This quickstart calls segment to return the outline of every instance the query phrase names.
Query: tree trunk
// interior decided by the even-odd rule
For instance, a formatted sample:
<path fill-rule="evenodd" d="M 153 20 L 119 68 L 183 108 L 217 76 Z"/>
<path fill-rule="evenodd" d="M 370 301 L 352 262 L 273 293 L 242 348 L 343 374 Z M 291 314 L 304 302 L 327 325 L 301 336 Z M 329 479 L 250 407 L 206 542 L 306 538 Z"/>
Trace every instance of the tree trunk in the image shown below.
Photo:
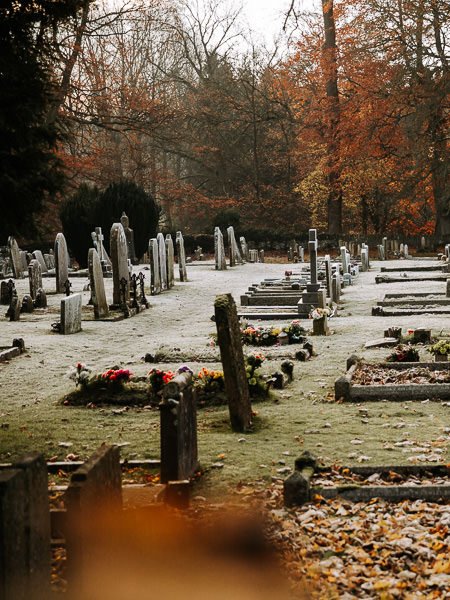
<path fill-rule="evenodd" d="M 327 202 L 328 234 L 338 234 L 342 232 L 342 189 L 340 181 L 339 148 L 339 133 L 340 113 L 338 83 L 336 33 L 333 9 L 333 0 L 322 0 L 322 10 L 324 26 L 323 65 L 325 76 L 326 93 L 328 104 L 328 138 L 327 142 L 328 164 L 328 171 L 327 176 L 329 189 Z"/>

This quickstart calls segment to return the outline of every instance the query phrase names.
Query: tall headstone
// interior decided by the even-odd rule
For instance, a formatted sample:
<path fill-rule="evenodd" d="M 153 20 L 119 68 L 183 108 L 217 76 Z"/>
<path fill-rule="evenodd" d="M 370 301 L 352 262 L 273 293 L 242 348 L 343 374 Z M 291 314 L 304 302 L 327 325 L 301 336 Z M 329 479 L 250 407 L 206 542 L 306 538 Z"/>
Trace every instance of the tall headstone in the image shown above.
<path fill-rule="evenodd" d="M 125 212 L 123 212 L 120 221 L 124 229 L 125 234 L 127 242 L 128 257 L 132 264 L 138 264 L 138 260 L 135 253 L 134 235 L 134 231 L 129 227 L 129 219 Z"/>
<path fill-rule="evenodd" d="M 228 401 L 231 425 L 234 431 L 244 432 L 251 427 L 252 413 L 246 374 L 239 322 L 235 303 L 231 294 L 217 295 L 214 303 L 217 332 L 225 383 L 225 388 Z"/>
<path fill-rule="evenodd" d="M 61 300 L 61 314 L 60 333 L 64 335 L 74 334 L 81 331 L 82 296 L 83 295 L 79 293 L 68 296 Z"/>
<path fill-rule="evenodd" d="M 56 293 L 65 293 L 65 284 L 69 277 L 68 271 L 69 259 L 69 255 L 65 238 L 62 233 L 58 233 L 55 240 L 54 250 L 56 277 Z"/>
<path fill-rule="evenodd" d="M 94 248 L 90 248 L 88 254 L 88 267 L 92 302 L 94 309 L 94 315 L 96 319 L 99 319 L 107 317 L 109 313 L 109 309 L 106 297 L 102 265 L 97 250 Z"/>
<path fill-rule="evenodd" d="M 179 268 L 179 277 L 181 283 L 187 281 L 186 257 L 184 245 L 184 241 L 183 236 L 181 231 L 176 231 L 176 238 L 177 256 Z"/>
<path fill-rule="evenodd" d="M 13 236 L 9 236 L 7 244 L 9 249 L 10 256 L 12 269 L 14 278 L 18 279 L 24 277 L 22 260 L 20 254 L 20 250 L 16 240 Z"/>
<path fill-rule="evenodd" d="M 159 250 L 158 243 L 156 238 L 151 238 L 149 242 L 149 250 L 151 279 L 151 294 L 154 295 L 161 293 L 160 269 L 159 258 Z"/>
<path fill-rule="evenodd" d="M 167 270 L 167 286 L 169 289 L 173 287 L 175 279 L 174 272 L 174 246 L 172 238 L 170 234 L 167 234 L 165 241 L 166 248 Z"/>
<path fill-rule="evenodd" d="M 48 268 L 46 262 L 42 253 L 40 250 L 35 250 L 32 254 L 34 259 L 38 260 L 39 263 L 41 267 L 41 271 L 42 273 L 46 273 L 48 272 Z"/>
<path fill-rule="evenodd" d="M 249 256 L 248 245 L 244 236 L 241 236 L 240 239 L 240 243 L 241 247 L 242 257 L 244 261 L 248 262 L 249 258 Z"/>
<path fill-rule="evenodd" d="M 331 283 L 331 299 L 333 303 L 339 303 L 340 299 L 340 277 L 339 273 L 335 272 L 332 276 Z"/>
<path fill-rule="evenodd" d="M 302 294 L 301 298 L 297 305 L 299 315 L 304 316 L 309 315 L 312 308 L 324 308 L 326 304 L 326 290 L 320 286 L 318 279 L 317 256 L 318 241 L 317 240 L 317 229 L 310 229 L 308 246 L 310 259 L 310 283 L 307 284 L 306 289 Z"/>
<path fill-rule="evenodd" d="M 129 301 L 129 281 L 128 258 L 128 250 L 126 237 L 123 227 L 121 223 L 113 223 L 110 235 L 110 251 L 113 275 L 113 305 L 122 305 L 123 299 L 121 289 L 121 280 L 124 279 L 128 282 L 125 292 L 125 301 Z"/>
<path fill-rule="evenodd" d="M 214 235 L 215 253 L 215 270 L 223 270 L 227 269 L 223 236 L 221 231 L 219 227 L 215 227 Z"/>
<path fill-rule="evenodd" d="M 167 265 L 166 246 L 164 236 L 161 232 L 157 234 L 157 239 L 159 258 L 160 277 L 161 287 L 162 292 L 167 289 Z"/>
<path fill-rule="evenodd" d="M 343 275 L 344 274 L 349 272 L 349 270 L 348 253 L 346 248 L 347 247 L 343 246 L 340 248 L 341 252 L 341 259 Z"/>
<path fill-rule="evenodd" d="M 331 263 L 331 259 L 330 255 L 326 254 L 324 258 L 325 266 L 325 277 L 327 292 L 327 296 L 331 298 L 331 282 L 332 272 Z"/>
<path fill-rule="evenodd" d="M 21 250 L 19 251 L 22 263 L 22 271 L 25 272 L 27 271 L 28 267 L 27 252 Z"/>
<path fill-rule="evenodd" d="M 29 281 L 30 295 L 33 300 L 36 300 L 38 290 L 42 288 L 42 275 L 40 262 L 36 259 L 33 259 L 30 263 L 28 267 Z"/>
<path fill-rule="evenodd" d="M 403 250 L 404 256 L 405 258 L 409 258 L 409 251 L 408 244 L 404 244 L 404 248 Z"/>
<path fill-rule="evenodd" d="M 368 254 L 367 249 L 363 248 L 361 251 L 361 271 L 364 272 L 368 271 L 369 268 L 368 263 Z"/>
<path fill-rule="evenodd" d="M 234 227 L 230 225 L 227 229 L 228 237 L 229 255 L 230 267 L 232 267 L 239 263 L 242 264 L 242 258 L 235 238 Z"/>

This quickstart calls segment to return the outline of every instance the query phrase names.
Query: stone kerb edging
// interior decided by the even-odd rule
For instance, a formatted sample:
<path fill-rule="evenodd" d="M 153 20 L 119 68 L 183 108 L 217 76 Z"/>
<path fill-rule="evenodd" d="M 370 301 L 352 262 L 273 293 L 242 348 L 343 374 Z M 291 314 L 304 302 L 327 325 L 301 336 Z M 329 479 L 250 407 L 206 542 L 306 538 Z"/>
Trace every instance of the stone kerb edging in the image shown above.
<path fill-rule="evenodd" d="M 335 380 L 334 388 L 335 392 L 335 400 L 354 401 L 377 401 L 382 400 L 397 401 L 420 400 L 450 400 L 450 383 L 434 384 L 394 384 L 372 385 L 360 385 L 352 383 L 353 375 L 362 361 L 356 356 L 351 356 L 347 361 L 347 369 L 346 374 Z M 450 362 L 399 362 L 395 363 L 375 363 L 373 367 L 380 367 L 388 369 L 403 370 L 411 368 L 429 368 L 435 370 L 445 370 L 450 371 Z"/>

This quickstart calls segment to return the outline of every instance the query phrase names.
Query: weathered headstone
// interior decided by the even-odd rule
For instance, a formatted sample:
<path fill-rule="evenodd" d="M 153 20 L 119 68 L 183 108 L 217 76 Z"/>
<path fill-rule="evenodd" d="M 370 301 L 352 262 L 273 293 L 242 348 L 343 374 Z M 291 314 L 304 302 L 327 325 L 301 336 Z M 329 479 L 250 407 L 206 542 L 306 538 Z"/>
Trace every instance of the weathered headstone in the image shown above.
<path fill-rule="evenodd" d="M 340 299 L 340 275 L 337 273 L 333 273 L 331 280 L 331 299 L 333 303 L 339 303 Z"/>
<path fill-rule="evenodd" d="M 228 402 L 232 430 L 242 432 L 247 430 L 251 427 L 252 413 L 244 360 L 239 322 L 235 302 L 230 293 L 216 296 L 214 307 L 215 311 L 215 319 L 218 336 L 218 340 L 223 368 L 226 391 Z"/>
<path fill-rule="evenodd" d="M 62 233 L 58 233 L 55 240 L 54 251 L 55 259 L 56 281 L 56 293 L 65 293 L 65 284 L 68 279 L 69 275 L 68 273 L 69 257 L 66 241 L 64 236 Z"/>
<path fill-rule="evenodd" d="M 265 262 L 265 258 L 264 249 L 260 249 L 262 250 L 259 250 L 259 261 L 260 263 L 264 263 Z"/>
<path fill-rule="evenodd" d="M 181 283 L 187 281 L 186 257 L 184 245 L 184 240 L 181 231 L 176 231 L 176 238 L 177 256 L 179 268 L 179 277 Z"/>
<path fill-rule="evenodd" d="M 113 305 L 117 306 L 122 304 L 124 299 L 121 292 L 121 280 L 124 279 L 129 283 L 128 254 L 127 241 L 123 227 L 121 223 L 113 223 L 110 235 L 110 250 L 113 275 Z M 129 284 L 125 290 L 125 302 L 129 301 Z"/>
<path fill-rule="evenodd" d="M 448 277 L 446 281 L 446 296 L 449 297 L 450 297 L 450 277 Z"/>
<path fill-rule="evenodd" d="M 0 284 L 0 304 L 9 305 L 11 301 L 15 287 L 14 281 L 11 279 L 7 281 L 2 281 Z"/>
<path fill-rule="evenodd" d="M 242 257 L 244 261 L 248 262 L 249 258 L 249 256 L 248 245 L 244 236 L 241 236 L 240 239 L 240 243 L 241 247 Z"/>
<path fill-rule="evenodd" d="M 60 333 L 65 335 L 77 333 L 81 330 L 82 294 L 78 293 L 66 297 L 61 300 L 61 314 Z"/>
<path fill-rule="evenodd" d="M 167 271 L 167 285 L 168 289 L 173 288 L 175 279 L 174 272 L 174 246 L 172 238 L 170 234 L 167 234 L 165 240 L 166 249 Z"/>
<path fill-rule="evenodd" d="M 50 511 L 48 495 L 48 482 L 47 465 L 43 455 L 33 454 L 24 457 L 13 465 L 14 469 L 20 469 L 24 476 L 24 520 L 23 525 L 25 532 L 25 539 L 27 571 L 24 583 L 28 592 L 28 597 L 38 600 L 47 600 L 51 596 L 50 583 L 51 578 L 50 547 L 51 532 L 50 519 Z"/>
<path fill-rule="evenodd" d="M 215 253 L 215 270 L 223 270 L 227 269 L 223 236 L 221 231 L 219 227 L 215 227 L 214 235 Z"/>
<path fill-rule="evenodd" d="M 316 319 L 313 319 L 313 335 L 318 336 L 327 336 L 330 334 L 328 326 L 327 318 L 326 314 L 321 317 Z"/>
<path fill-rule="evenodd" d="M 21 308 L 21 313 L 32 313 L 34 308 L 33 298 L 29 295 L 24 295 L 22 299 Z"/>
<path fill-rule="evenodd" d="M 46 254 L 43 254 L 44 260 L 48 271 L 49 270 L 54 268 L 54 266 L 53 255 L 52 255 L 48 253 L 44 253 Z"/>
<path fill-rule="evenodd" d="M 341 254 L 341 258 L 343 275 L 344 274 L 349 272 L 349 270 L 348 253 L 346 248 L 347 247 L 343 246 L 340 248 Z"/>
<path fill-rule="evenodd" d="M 27 254 L 27 252 L 21 250 L 19 251 L 22 263 L 22 270 L 23 272 L 27 271 L 28 267 Z"/>
<path fill-rule="evenodd" d="M 182 372 L 175 376 L 162 390 L 163 399 L 159 406 L 160 412 L 160 430 L 161 470 L 160 479 L 163 484 L 171 481 L 191 479 L 198 467 L 196 404 L 196 398 L 192 383 L 192 374 L 188 372 Z"/>
<path fill-rule="evenodd" d="M 161 287 L 162 292 L 167 289 L 167 263 L 166 248 L 164 236 L 162 233 L 157 233 L 157 239 L 159 258 L 160 277 Z"/>
<path fill-rule="evenodd" d="M 14 288 L 11 298 L 9 307 L 6 313 L 6 317 L 9 317 L 10 321 L 18 321 L 20 318 L 21 306 L 21 302 L 19 298 L 15 289 Z"/>
<path fill-rule="evenodd" d="M 10 255 L 13 274 L 14 278 L 18 279 L 19 278 L 23 278 L 23 267 L 22 260 L 20 254 L 20 250 L 16 240 L 13 236 L 9 236 L 7 244 L 9 249 Z"/>
<path fill-rule="evenodd" d="M 364 247 L 361 251 L 361 271 L 364 272 L 368 271 L 368 253 L 366 249 Z"/>
<path fill-rule="evenodd" d="M 251 249 L 250 251 L 249 249 L 249 262 L 253 263 L 257 263 L 259 259 L 258 252 L 259 251 L 255 249 Z"/>
<path fill-rule="evenodd" d="M 38 289 L 42 288 L 42 279 L 41 264 L 37 259 L 33 259 L 30 263 L 28 267 L 29 281 L 30 295 L 33 300 L 37 299 L 36 298 Z"/>
<path fill-rule="evenodd" d="M 32 254 L 34 259 L 38 261 L 41 267 L 41 273 L 46 273 L 48 272 L 48 268 L 46 262 L 42 253 L 40 250 L 35 250 Z"/>
<path fill-rule="evenodd" d="M 161 293 L 160 269 L 159 260 L 159 250 L 158 243 L 156 238 L 151 238 L 149 242 L 150 271 L 151 273 L 151 294 L 154 295 Z"/>
<path fill-rule="evenodd" d="M 34 304 L 35 308 L 46 308 L 47 306 L 47 298 L 44 289 L 40 288 L 37 291 L 35 300 Z"/>
<path fill-rule="evenodd" d="M 242 264 L 242 258 L 235 238 L 234 227 L 230 225 L 227 229 L 228 237 L 229 255 L 230 267 L 232 267 L 239 263 Z"/>
<path fill-rule="evenodd" d="M 135 250 L 134 237 L 134 232 L 129 226 L 129 219 L 125 212 L 123 212 L 120 221 L 123 227 L 127 242 L 128 255 L 128 259 L 131 260 L 131 264 L 138 264 L 138 260 L 136 256 Z"/>
<path fill-rule="evenodd" d="M 96 319 L 99 319 L 107 317 L 109 313 L 108 303 L 106 297 L 102 266 L 97 250 L 94 248 L 90 248 L 88 252 L 88 268 L 92 303 L 94 308 L 94 315 Z"/>
<path fill-rule="evenodd" d="M 324 258 L 325 268 L 325 277 L 327 292 L 327 296 L 331 298 L 331 282 L 332 272 L 331 263 L 331 259 L 330 255 L 326 254 Z"/>

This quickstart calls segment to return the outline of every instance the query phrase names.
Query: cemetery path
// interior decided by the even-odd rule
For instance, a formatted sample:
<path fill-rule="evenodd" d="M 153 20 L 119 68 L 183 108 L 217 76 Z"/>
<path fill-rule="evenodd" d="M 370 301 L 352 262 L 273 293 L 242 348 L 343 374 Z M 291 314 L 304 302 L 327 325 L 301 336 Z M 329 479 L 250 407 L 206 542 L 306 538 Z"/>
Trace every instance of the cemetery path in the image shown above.
<path fill-rule="evenodd" d="M 141 358 L 147 353 L 155 353 L 158 348 L 178 349 L 195 371 L 206 364 L 189 358 L 208 353 L 215 326 L 211 319 L 215 295 L 231 292 L 237 302 L 250 285 L 268 277 L 282 276 L 285 269 L 295 270 L 292 264 L 249 264 L 217 272 L 211 263 L 188 265 L 189 280 L 158 296 L 149 297 L 151 308 L 132 318 L 116 322 L 83 321 L 81 333 L 64 336 L 52 332 L 50 325 L 57 320 L 61 295 L 49 295 L 49 311 L 45 314 L 23 315 L 18 323 L 0 319 L 0 345 L 9 345 L 14 337 L 24 338 L 27 353 L 7 363 L 0 363 L 1 390 L 0 423 L 0 459 L 7 460 L 27 450 L 44 450 L 46 456 L 63 458 L 69 453 L 85 458 L 103 441 L 122 444 L 122 455 L 131 457 L 154 458 L 159 455 L 158 414 L 156 410 L 131 409 L 118 415 L 107 407 L 94 410 L 61 406 L 60 399 L 74 388 L 66 374 L 69 368 L 81 361 L 100 373 L 115 365 L 130 368 L 135 375 L 145 375 L 152 366 L 175 370 L 181 363 L 147 364 Z M 394 403 L 376 402 L 363 406 L 338 404 L 334 401 L 333 386 L 335 378 L 343 374 L 347 357 L 355 353 L 371 360 L 384 358 L 390 351 L 383 349 L 363 350 L 364 342 L 382 336 L 384 328 L 397 324 L 404 328 L 429 327 L 436 333 L 444 329 L 449 330 L 450 317 L 440 315 L 423 315 L 411 317 L 372 317 L 371 308 L 385 293 L 444 292 L 443 282 L 407 282 L 374 284 L 381 264 L 401 266 L 405 262 L 391 261 L 386 263 L 373 262 L 371 271 L 360 274 L 353 285 L 344 289 L 339 316 L 330 320 L 331 336 L 312 339 L 317 356 L 305 363 L 296 363 L 294 383 L 278 394 L 278 401 L 253 404 L 257 414 L 255 432 L 244 436 L 232 433 L 228 425 L 228 410 L 222 407 L 201 410 L 199 414 L 199 457 L 207 473 L 201 485 L 205 491 L 221 493 L 231 481 L 284 477 L 299 452 L 304 448 L 314 451 L 326 461 L 346 461 L 376 463 L 407 462 L 415 455 L 400 444 L 406 439 L 414 442 L 413 448 L 428 448 L 423 454 L 436 457 L 436 447 L 444 462 L 449 460 L 447 441 L 438 442 L 449 423 L 448 408 L 438 403 Z M 82 292 L 85 306 L 90 293 L 83 291 L 84 278 L 72 278 L 72 292 Z M 18 280 L 17 285 L 19 296 L 28 293 L 28 280 Z M 267 373 L 278 369 L 280 361 L 270 360 L 263 365 Z M 44 278 L 46 291 L 54 289 L 55 279 Z M 112 280 L 106 280 L 107 298 L 112 298 Z M 219 363 L 210 363 L 210 368 L 219 368 Z M 412 259 L 407 266 L 419 264 Z M 305 319 L 304 324 L 308 329 L 311 323 Z M 429 357 L 422 348 L 422 358 Z"/>

